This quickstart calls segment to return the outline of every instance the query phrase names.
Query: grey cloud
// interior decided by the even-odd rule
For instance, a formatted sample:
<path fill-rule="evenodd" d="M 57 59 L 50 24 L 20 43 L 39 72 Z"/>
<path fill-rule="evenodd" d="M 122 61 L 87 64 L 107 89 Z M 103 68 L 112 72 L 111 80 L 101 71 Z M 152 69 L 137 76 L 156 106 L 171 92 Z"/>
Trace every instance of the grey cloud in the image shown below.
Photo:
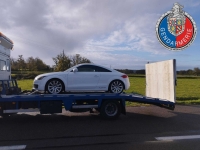
<path fill-rule="evenodd" d="M 0 15 L 1 19 L 0 26 L 1 32 L 6 33 L 12 37 L 10 37 L 14 42 L 16 51 L 11 54 L 15 55 L 19 55 L 23 52 L 23 56 L 38 56 L 47 59 L 49 56 L 49 62 L 52 61 L 52 57 L 56 55 L 64 49 L 68 53 L 72 53 L 76 51 L 80 51 L 83 52 L 88 43 L 87 42 L 91 40 L 98 40 L 102 38 L 106 38 L 115 31 L 124 31 L 120 34 L 127 36 L 127 33 L 122 29 L 128 21 L 134 24 L 133 33 L 138 32 L 137 29 L 142 30 L 138 33 L 142 32 L 149 33 L 148 28 L 141 26 L 145 28 L 135 28 L 140 25 L 137 24 L 141 17 L 145 21 L 146 14 L 158 14 L 158 16 L 165 12 L 163 10 L 168 11 L 174 1 L 174 0 L 165 1 L 155 0 L 151 1 L 143 0 L 127 0 L 123 1 L 119 0 L 5 0 L 0 0 L 1 13 Z M 154 26 L 156 22 L 155 16 L 153 20 L 147 20 L 152 28 L 149 30 L 154 30 Z M 154 41 L 151 42 L 155 45 Z"/>
<path fill-rule="evenodd" d="M 13 10 L 13 14 L 11 18 L 14 21 L 14 25 L 17 26 L 25 26 L 26 28 L 35 29 L 41 29 L 45 27 L 47 23 L 47 21 L 44 16 L 47 12 L 47 5 L 46 1 L 40 0 L 22 0 L 24 1 L 19 1 L 15 3 L 14 7 L 16 7 Z"/>
<path fill-rule="evenodd" d="M 0 25 L 6 27 L 4 26 L 9 27 L 11 28 L 19 26 L 23 26 L 30 29 L 33 28 L 41 28 L 46 25 L 46 21 L 43 15 L 47 12 L 47 7 L 46 9 L 47 4 L 46 1 L 32 0 L 19 0 L 13 1 L 15 0 L 9 0 L 5 1 L 1 0 L 1 4 L 0 6 L 2 11 L 1 16 L 1 18 L 5 18 L 1 21 Z"/>

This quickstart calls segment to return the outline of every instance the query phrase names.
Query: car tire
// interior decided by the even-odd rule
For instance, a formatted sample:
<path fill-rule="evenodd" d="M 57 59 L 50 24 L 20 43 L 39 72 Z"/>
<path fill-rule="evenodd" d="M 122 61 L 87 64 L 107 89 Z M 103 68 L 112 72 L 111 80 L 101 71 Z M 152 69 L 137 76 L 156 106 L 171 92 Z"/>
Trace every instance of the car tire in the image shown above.
<path fill-rule="evenodd" d="M 50 94 L 58 94 L 62 93 L 62 92 L 64 89 L 64 85 L 62 81 L 58 79 L 52 79 L 48 81 L 46 85 L 46 91 Z"/>
<path fill-rule="evenodd" d="M 108 101 L 104 101 L 100 109 L 100 114 L 103 118 L 108 119 L 117 119 L 121 113 L 121 107 L 118 101 L 112 100 L 106 100 Z"/>
<path fill-rule="evenodd" d="M 123 92 L 124 88 L 124 83 L 122 81 L 118 80 L 115 80 L 111 82 L 109 86 L 109 91 L 110 93 L 114 93 L 119 94 Z"/>

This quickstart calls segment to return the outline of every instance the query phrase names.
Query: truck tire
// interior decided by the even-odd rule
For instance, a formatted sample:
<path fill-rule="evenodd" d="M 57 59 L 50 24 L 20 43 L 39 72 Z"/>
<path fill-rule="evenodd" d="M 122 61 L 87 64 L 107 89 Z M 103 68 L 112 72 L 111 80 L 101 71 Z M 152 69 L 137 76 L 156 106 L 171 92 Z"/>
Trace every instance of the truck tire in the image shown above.
<path fill-rule="evenodd" d="M 106 100 L 108 101 L 104 101 L 100 109 L 100 114 L 103 118 L 108 119 L 116 119 L 120 116 L 121 112 L 121 107 L 118 101 L 112 100 Z"/>

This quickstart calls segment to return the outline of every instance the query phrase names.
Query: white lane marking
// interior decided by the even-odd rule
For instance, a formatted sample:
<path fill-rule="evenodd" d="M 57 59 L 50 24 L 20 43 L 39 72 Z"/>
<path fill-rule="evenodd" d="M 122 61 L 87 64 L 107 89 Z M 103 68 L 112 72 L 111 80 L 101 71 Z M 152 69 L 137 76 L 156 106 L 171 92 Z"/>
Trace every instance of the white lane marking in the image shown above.
<path fill-rule="evenodd" d="M 196 139 L 200 138 L 200 135 L 187 135 L 185 136 L 176 136 L 162 137 L 156 137 L 155 136 L 156 140 L 161 141 L 169 141 L 178 140 L 191 139 Z"/>
<path fill-rule="evenodd" d="M 10 146 L 0 146 L 0 150 L 22 150 L 26 148 L 26 145 L 14 145 Z"/>

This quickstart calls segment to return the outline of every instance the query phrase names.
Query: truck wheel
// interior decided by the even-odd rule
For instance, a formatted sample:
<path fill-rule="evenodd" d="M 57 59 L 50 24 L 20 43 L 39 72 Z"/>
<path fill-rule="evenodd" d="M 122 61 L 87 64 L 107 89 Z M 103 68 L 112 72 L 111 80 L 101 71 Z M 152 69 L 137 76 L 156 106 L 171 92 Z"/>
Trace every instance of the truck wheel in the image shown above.
<path fill-rule="evenodd" d="M 59 94 L 63 91 L 64 87 L 62 81 L 58 79 L 51 79 L 51 80 L 47 82 L 46 87 L 46 91 L 50 94 Z"/>
<path fill-rule="evenodd" d="M 119 101 L 109 100 L 111 101 L 107 101 L 103 102 L 103 103 L 100 109 L 100 113 L 103 118 L 110 119 L 114 119 L 118 118 L 121 113 L 121 108 L 119 103 L 117 102 Z"/>

